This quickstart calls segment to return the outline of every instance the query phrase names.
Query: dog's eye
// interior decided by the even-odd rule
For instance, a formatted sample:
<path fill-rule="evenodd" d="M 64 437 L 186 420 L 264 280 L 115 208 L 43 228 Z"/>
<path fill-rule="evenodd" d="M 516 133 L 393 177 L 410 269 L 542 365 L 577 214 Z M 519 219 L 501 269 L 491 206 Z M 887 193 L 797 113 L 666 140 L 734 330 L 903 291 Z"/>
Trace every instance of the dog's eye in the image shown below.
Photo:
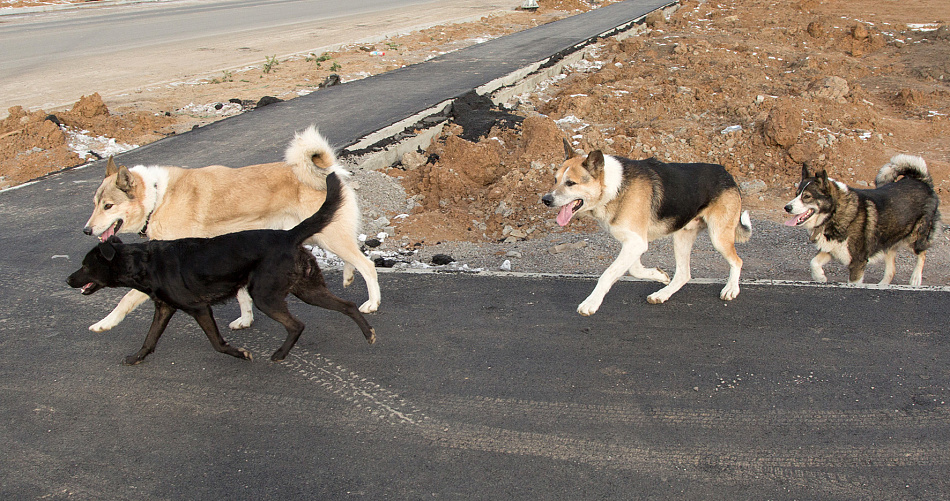
<path fill-rule="evenodd" d="M 571 187 L 577 184 L 576 182 L 569 180 L 565 182 L 565 184 L 566 186 Z"/>
<path fill-rule="evenodd" d="M 106 203 L 104 206 L 104 210 L 109 210 L 115 205 L 111 203 L 110 203 Z"/>
<path fill-rule="evenodd" d="M 806 201 L 811 200 L 812 196 L 811 195 L 807 193 L 803 193 L 801 197 L 803 201 Z"/>

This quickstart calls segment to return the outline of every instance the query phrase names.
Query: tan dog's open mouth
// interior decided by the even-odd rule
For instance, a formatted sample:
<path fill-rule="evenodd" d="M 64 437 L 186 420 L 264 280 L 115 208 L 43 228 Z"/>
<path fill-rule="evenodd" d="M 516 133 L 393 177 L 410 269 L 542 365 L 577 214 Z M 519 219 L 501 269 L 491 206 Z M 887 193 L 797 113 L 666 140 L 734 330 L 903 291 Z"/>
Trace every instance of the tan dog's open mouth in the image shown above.
<path fill-rule="evenodd" d="M 114 223 L 105 231 L 99 236 L 100 241 L 104 242 L 107 241 L 109 237 L 113 236 L 118 232 L 121 227 L 123 223 L 123 219 L 119 219 Z"/>
<path fill-rule="evenodd" d="M 558 224 L 563 227 L 567 225 L 575 213 L 582 207 L 584 203 L 582 199 L 577 199 L 562 206 L 557 215 L 556 220 Z"/>

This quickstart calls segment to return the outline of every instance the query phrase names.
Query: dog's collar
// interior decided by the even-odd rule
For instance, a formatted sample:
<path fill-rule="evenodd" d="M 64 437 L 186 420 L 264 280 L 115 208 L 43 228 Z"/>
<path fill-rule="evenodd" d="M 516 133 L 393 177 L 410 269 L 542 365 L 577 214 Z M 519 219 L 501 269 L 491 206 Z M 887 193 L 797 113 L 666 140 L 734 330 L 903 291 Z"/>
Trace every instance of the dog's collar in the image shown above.
<path fill-rule="evenodd" d="M 153 185 L 154 193 L 156 194 L 152 209 L 151 209 L 146 217 L 145 222 L 140 231 L 139 235 L 146 238 L 148 237 L 147 232 L 150 219 L 157 207 L 158 203 L 158 198 L 157 194 L 159 189 L 158 182 L 155 182 Z"/>
<path fill-rule="evenodd" d="M 146 218 L 145 223 L 139 233 L 140 236 L 143 237 L 147 238 L 147 232 L 150 219 L 154 211 L 154 210 L 150 211 Z"/>

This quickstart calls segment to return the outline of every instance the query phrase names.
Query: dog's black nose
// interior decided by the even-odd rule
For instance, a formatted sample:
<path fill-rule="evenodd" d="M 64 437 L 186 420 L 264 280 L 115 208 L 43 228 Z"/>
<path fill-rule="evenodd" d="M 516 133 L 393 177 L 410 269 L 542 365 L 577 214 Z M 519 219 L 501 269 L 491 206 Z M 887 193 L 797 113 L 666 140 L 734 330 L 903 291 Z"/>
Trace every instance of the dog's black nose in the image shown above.
<path fill-rule="evenodd" d="M 791 204 L 787 204 L 784 208 L 785 211 L 789 213 L 792 213 L 792 206 Z"/>
<path fill-rule="evenodd" d="M 92 235 L 93 233 L 93 231 L 91 227 L 89 226 L 87 226 L 83 228 L 83 233 L 87 235 Z"/>
<path fill-rule="evenodd" d="M 549 194 L 544 195 L 541 200 L 545 205 L 549 207 L 553 205 L 554 199 L 553 195 L 549 193 Z"/>

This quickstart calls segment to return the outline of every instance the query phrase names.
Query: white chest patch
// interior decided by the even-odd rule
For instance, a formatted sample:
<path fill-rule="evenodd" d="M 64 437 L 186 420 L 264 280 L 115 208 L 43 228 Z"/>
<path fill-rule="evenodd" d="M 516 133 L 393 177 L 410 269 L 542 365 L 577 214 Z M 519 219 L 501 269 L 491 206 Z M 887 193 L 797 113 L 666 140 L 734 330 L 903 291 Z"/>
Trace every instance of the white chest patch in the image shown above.
<path fill-rule="evenodd" d="M 848 248 L 848 239 L 840 242 L 827 240 L 823 235 L 819 235 L 815 243 L 816 248 L 820 251 L 829 253 L 840 262 L 844 264 L 849 264 L 851 261 L 851 257 Z"/>

